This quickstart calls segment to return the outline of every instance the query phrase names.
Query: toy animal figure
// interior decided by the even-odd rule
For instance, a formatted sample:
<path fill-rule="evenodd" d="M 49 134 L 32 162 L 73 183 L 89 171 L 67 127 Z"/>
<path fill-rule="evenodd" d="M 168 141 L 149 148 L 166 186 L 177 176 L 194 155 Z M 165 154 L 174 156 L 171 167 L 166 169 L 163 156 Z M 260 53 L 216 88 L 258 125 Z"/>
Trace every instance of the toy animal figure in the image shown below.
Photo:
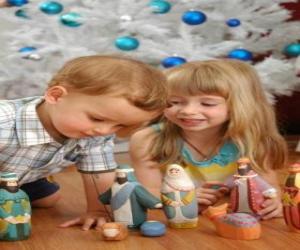
<path fill-rule="evenodd" d="M 111 222 L 113 223 L 106 223 L 102 225 L 102 232 L 104 239 L 104 240 L 111 241 L 117 241 L 125 239 L 128 235 L 128 231 L 127 227 L 123 224 L 119 223 L 115 223 Z"/>
<path fill-rule="evenodd" d="M 287 178 L 285 183 L 284 190 L 282 198 L 283 204 L 283 208 L 284 218 L 286 223 L 290 230 L 296 232 L 300 233 L 300 163 L 295 163 L 289 167 L 289 174 Z"/>
<path fill-rule="evenodd" d="M 275 198 L 277 195 L 277 190 L 269 184 L 255 172 L 251 169 L 250 162 L 249 158 L 241 158 L 237 161 L 238 165 L 238 173 L 232 177 L 225 181 L 225 185 L 230 188 L 230 199 L 232 212 L 247 213 L 257 216 L 259 219 L 258 211 L 262 210 L 262 203 L 267 199 Z"/>
<path fill-rule="evenodd" d="M 167 166 L 165 175 L 163 179 L 161 190 L 161 198 L 165 214 L 168 219 L 169 226 L 173 228 L 193 228 L 197 226 L 198 220 L 198 205 L 196 199 L 195 188 L 194 184 L 188 175 L 180 165 L 172 164 Z"/>
<path fill-rule="evenodd" d="M 0 178 L 0 240 L 13 241 L 22 240 L 26 239 L 30 236 L 31 230 L 31 208 L 28 196 L 25 192 L 18 188 L 18 179 L 16 173 L 1 173 Z"/>
<path fill-rule="evenodd" d="M 122 223 L 126 225 L 130 228 L 138 228 L 142 223 L 146 221 L 147 217 L 147 208 L 158 208 L 162 207 L 160 200 L 147 191 L 136 179 L 133 174 L 134 169 L 127 165 L 120 165 L 116 170 L 116 180 L 110 189 L 104 193 L 99 196 L 99 200 L 104 204 L 110 204 L 113 214 L 113 218 L 115 222 Z"/>
<path fill-rule="evenodd" d="M 228 204 L 226 203 L 216 207 L 210 206 L 201 213 L 213 222 L 216 228 L 217 233 L 221 236 L 227 238 L 238 240 L 251 240 L 258 239 L 261 234 L 261 227 L 257 219 L 251 215 L 246 213 L 235 213 L 227 214 L 227 210 Z"/>

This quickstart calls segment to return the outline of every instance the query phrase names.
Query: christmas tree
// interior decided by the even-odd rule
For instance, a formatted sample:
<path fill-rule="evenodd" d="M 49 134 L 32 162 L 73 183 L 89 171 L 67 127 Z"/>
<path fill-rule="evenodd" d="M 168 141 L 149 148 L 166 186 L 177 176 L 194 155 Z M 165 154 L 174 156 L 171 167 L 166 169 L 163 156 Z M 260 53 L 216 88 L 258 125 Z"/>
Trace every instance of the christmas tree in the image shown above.
<path fill-rule="evenodd" d="M 52 74 L 68 60 L 77 56 L 96 54 L 121 54 L 138 59 L 161 68 L 172 67 L 189 61 L 228 57 L 242 60 L 254 65 L 261 77 L 265 89 L 270 98 L 274 95 L 289 94 L 300 82 L 296 72 L 300 70 L 300 26 L 298 21 L 286 22 L 290 17 L 291 13 L 279 4 L 292 0 L 159 0 L 121 0 L 115 1 L 93 0 L 36 1 L 18 0 L 7 0 L 9 8 L 0 8 L 0 23 L 8 23 L 10 28 L 1 32 L 0 40 L 5 41 L 7 45 L 0 61 L 0 98 L 15 98 L 42 94 Z"/>

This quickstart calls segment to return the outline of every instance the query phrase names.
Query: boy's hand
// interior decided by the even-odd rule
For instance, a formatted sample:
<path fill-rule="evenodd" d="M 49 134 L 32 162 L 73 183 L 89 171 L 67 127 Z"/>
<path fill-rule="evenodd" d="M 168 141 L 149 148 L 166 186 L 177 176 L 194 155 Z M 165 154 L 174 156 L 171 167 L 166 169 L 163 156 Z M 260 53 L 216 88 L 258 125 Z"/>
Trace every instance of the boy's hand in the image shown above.
<path fill-rule="evenodd" d="M 97 230 L 101 230 L 101 226 L 109 220 L 108 216 L 105 212 L 99 211 L 90 211 L 92 212 L 87 212 L 87 213 L 81 216 L 70 220 L 63 223 L 59 225 L 59 227 L 64 228 L 70 227 L 71 226 L 82 225 L 82 230 L 86 230 L 85 231 L 90 229 L 93 227 Z"/>
<path fill-rule="evenodd" d="M 258 212 L 259 216 L 260 214 L 263 220 L 267 220 L 276 217 L 281 217 L 283 216 L 282 211 L 283 210 L 281 201 L 279 197 L 275 197 L 277 198 L 267 199 L 265 200 L 262 205 L 263 209 Z"/>

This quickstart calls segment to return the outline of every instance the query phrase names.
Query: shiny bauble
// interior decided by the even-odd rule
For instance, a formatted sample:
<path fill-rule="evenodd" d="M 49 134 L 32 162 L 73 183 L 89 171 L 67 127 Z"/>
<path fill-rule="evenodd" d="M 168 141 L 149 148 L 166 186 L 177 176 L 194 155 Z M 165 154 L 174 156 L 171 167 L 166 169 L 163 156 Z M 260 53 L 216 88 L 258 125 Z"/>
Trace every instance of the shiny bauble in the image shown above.
<path fill-rule="evenodd" d="M 251 52 L 245 49 L 233 49 L 235 50 L 230 51 L 228 55 L 228 58 L 241 60 L 244 61 L 248 61 L 252 60 L 253 56 Z"/>
<path fill-rule="evenodd" d="M 12 6 L 21 6 L 28 3 L 28 0 L 7 0 L 7 3 Z"/>
<path fill-rule="evenodd" d="M 24 53 L 30 53 L 37 50 L 37 48 L 30 46 L 25 46 L 27 47 L 23 47 L 19 49 L 19 52 Z"/>
<path fill-rule="evenodd" d="M 22 58 L 32 60 L 34 61 L 38 61 L 42 59 L 42 56 L 37 53 L 37 48 L 36 48 L 32 46 L 25 46 L 27 47 L 23 47 L 19 49 L 19 51 L 22 55 Z"/>
<path fill-rule="evenodd" d="M 240 20 L 235 18 L 230 18 L 232 19 L 228 19 L 226 22 L 226 24 L 230 27 L 236 27 L 240 26 L 241 22 Z"/>
<path fill-rule="evenodd" d="M 206 13 L 204 13 L 200 11 L 191 10 L 186 12 L 185 12 L 182 17 L 182 21 L 187 24 L 190 25 L 197 25 L 201 24 L 205 22 L 207 18 L 205 14 Z"/>
<path fill-rule="evenodd" d="M 60 17 L 60 20 L 63 25 L 70 27 L 77 27 L 82 25 L 82 18 L 80 14 L 75 12 L 69 12 L 64 14 L 63 13 Z"/>
<path fill-rule="evenodd" d="M 176 66 L 186 63 L 186 59 L 181 57 L 175 56 L 171 56 L 173 57 L 168 57 L 163 60 L 162 60 L 161 64 L 166 68 L 170 68 Z"/>
<path fill-rule="evenodd" d="M 119 49 L 125 51 L 129 51 L 137 49 L 139 46 L 139 42 L 136 38 L 128 36 L 123 36 L 125 37 L 120 37 L 115 40 L 115 46 Z"/>
<path fill-rule="evenodd" d="M 284 49 L 283 51 L 285 55 L 289 56 L 290 57 L 296 57 L 300 55 L 300 43 L 294 43 L 287 45 Z"/>
<path fill-rule="evenodd" d="M 53 1 L 48 1 L 41 3 L 39 6 L 40 10 L 46 14 L 53 15 L 57 14 L 63 11 L 63 5 L 57 2 Z"/>
<path fill-rule="evenodd" d="M 15 12 L 15 16 L 26 19 L 30 19 L 30 18 L 27 13 L 26 9 L 20 9 L 16 11 Z"/>
<path fill-rule="evenodd" d="M 122 15 L 121 17 L 120 15 L 120 20 L 123 22 L 131 22 L 133 20 L 132 16 L 128 15 Z"/>
<path fill-rule="evenodd" d="M 171 8 L 171 4 L 169 2 L 162 0 L 154 0 L 150 2 L 149 5 L 152 9 L 152 12 L 158 14 L 163 14 L 169 12 Z"/>

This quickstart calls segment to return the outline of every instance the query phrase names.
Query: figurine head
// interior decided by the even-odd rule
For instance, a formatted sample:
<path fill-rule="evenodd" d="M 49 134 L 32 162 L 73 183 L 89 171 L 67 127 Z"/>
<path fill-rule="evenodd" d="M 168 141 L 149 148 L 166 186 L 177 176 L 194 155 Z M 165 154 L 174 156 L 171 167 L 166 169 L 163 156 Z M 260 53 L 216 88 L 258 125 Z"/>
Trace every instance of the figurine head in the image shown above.
<path fill-rule="evenodd" d="M 161 191 L 163 192 L 167 192 L 170 188 L 172 189 L 184 191 L 191 190 L 195 188 L 194 184 L 189 175 L 185 172 L 184 168 L 177 164 L 171 164 L 167 166 L 162 187 L 161 186 Z"/>
<path fill-rule="evenodd" d="M 250 160 L 248 158 L 244 157 L 237 160 L 239 161 L 237 161 L 238 167 L 238 174 L 242 176 L 246 175 L 251 169 L 250 162 Z"/>
<path fill-rule="evenodd" d="M 121 164 L 117 167 L 116 171 L 117 181 L 120 180 L 132 182 L 137 182 L 137 180 L 134 174 L 134 169 L 130 166 L 126 164 Z M 122 179 L 119 179 L 120 178 Z"/>
<path fill-rule="evenodd" d="M 286 180 L 285 185 L 287 187 L 300 188 L 300 162 L 297 162 L 289 166 L 288 170 L 290 174 L 288 176 Z"/>
<path fill-rule="evenodd" d="M 18 178 L 16 174 L 14 173 L 2 173 L 0 176 L 0 187 L 5 189 L 10 192 L 13 193 L 17 192 L 19 188 L 18 185 Z"/>
<path fill-rule="evenodd" d="M 291 173 L 300 173 L 300 162 L 297 162 L 295 163 L 290 166 L 289 165 L 288 171 Z"/>

